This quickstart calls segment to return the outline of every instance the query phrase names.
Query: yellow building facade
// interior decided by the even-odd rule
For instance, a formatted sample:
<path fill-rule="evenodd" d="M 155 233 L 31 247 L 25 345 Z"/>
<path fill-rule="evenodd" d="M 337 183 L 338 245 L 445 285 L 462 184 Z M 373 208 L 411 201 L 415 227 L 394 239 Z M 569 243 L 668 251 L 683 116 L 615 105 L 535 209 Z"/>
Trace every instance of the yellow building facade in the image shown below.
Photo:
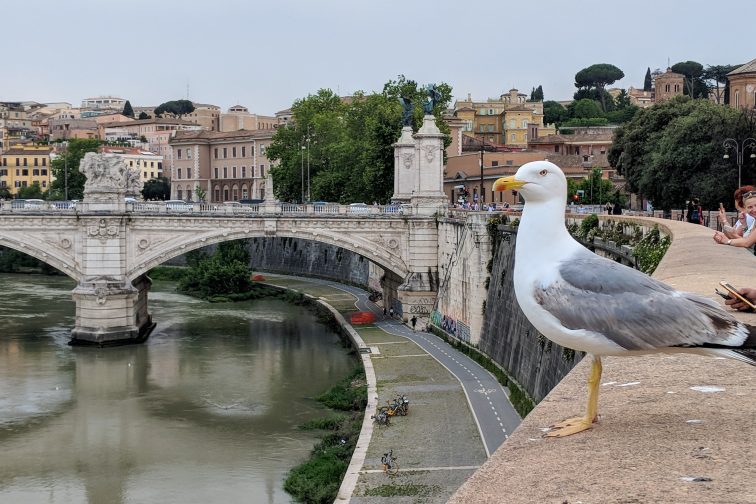
<path fill-rule="evenodd" d="M 467 100 L 458 100 L 455 104 L 455 116 L 464 122 L 463 134 L 491 143 L 515 147 L 527 147 L 528 138 L 535 138 L 557 133 L 554 126 L 544 124 L 543 103 L 539 101 L 528 101 L 527 96 L 512 88 L 508 93 L 502 95 L 497 99 L 490 98 L 485 101 L 475 101 L 468 95 Z"/>
<path fill-rule="evenodd" d="M 52 150 L 46 146 L 24 146 L 16 145 L 5 151 L 0 157 L 0 187 L 7 187 L 13 195 L 17 194 L 19 189 L 26 187 L 30 187 L 37 182 L 42 191 L 47 191 L 54 179 L 50 164 L 50 154 Z"/>

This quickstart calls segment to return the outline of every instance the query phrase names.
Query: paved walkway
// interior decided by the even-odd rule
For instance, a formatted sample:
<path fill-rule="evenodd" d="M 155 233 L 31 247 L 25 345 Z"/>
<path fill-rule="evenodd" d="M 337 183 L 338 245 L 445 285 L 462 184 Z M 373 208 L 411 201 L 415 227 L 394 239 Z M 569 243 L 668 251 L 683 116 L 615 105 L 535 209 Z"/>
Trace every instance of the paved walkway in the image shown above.
<path fill-rule="evenodd" d="M 355 326 L 367 345 L 374 349 L 371 358 L 378 380 L 379 405 L 400 391 L 410 397 L 410 416 L 394 418 L 388 428 L 374 430 L 363 468 L 351 502 L 363 504 L 385 502 L 385 488 L 400 485 L 403 492 L 399 502 L 446 502 L 450 496 L 508 436 L 521 421 L 507 399 L 507 392 L 488 371 L 432 334 L 417 332 L 395 320 L 383 319 L 381 308 L 369 301 L 365 290 L 324 280 L 263 273 L 268 283 L 296 290 L 320 297 L 348 317 L 350 311 L 372 311 L 379 318 L 375 326 Z M 389 448 L 393 448 L 402 468 L 397 478 L 386 478 L 380 468 L 380 456 Z"/>

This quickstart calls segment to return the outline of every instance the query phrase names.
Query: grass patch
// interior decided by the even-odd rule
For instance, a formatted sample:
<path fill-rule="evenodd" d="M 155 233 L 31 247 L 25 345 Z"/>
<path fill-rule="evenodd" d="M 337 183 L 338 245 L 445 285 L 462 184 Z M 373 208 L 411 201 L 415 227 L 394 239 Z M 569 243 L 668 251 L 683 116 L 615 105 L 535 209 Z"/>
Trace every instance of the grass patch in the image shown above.
<path fill-rule="evenodd" d="M 377 487 L 366 489 L 363 496 L 397 497 L 402 496 L 412 496 L 427 497 L 435 494 L 440 490 L 438 486 L 421 485 L 408 483 L 410 484 L 385 484 Z"/>
<path fill-rule="evenodd" d="M 308 422 L 300 427 L 304 429 L 320 429 L 329 431 L 313 449 L 308 460 L 290 471 L 284 483 L 284 489 L 299 502 L 319 504 L 332 503 L 336 497 L 342 479 L 346 471 L 358 438 L 362 421 L 362 415 L 367 403 L 367 388 L 363 368 L 356 368 L 352 373 L 326 392 L 318 397 L 318 401 L 331 408 L 347 412 Z"/>
<path fill-rule="evenodd" d="M 430 328 L 432 333 L 444 340 L 457 350 L 471 358 L 487 370 L 492 373 L 503 386 L 508 387 L 510 394 L 509 400 L 519 415 L 523 418 L 535 407 L 535 401 L 498 365 L 487 356 L 478 350 L 454 338 L 449 337 L 445 332 L 435 326 L 431 325 Z"/>

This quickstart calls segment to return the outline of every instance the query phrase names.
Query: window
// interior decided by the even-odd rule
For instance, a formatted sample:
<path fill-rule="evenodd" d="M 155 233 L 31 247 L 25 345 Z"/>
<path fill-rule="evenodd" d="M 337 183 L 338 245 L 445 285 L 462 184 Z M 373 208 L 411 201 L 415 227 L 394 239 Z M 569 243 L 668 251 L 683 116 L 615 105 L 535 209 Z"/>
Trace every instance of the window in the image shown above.
<path fill-rule="evenodd" d="M 32 175 L 35 176 L 39 176 L 39 169 L 33 169 L 32 171 Z"/>
<path fill-rule="evenodd" d="M 234 166 L 232 168 L 232 178 L 237 178 L 237 168 L 238 167 Z"/>
<path fill-rule="evenodd" d="M 253 144 L 250 148 L 250 156 L 254 157 L 255 153 L 255 147 Z"/>
<path fill-rule="evenodd" d="M 16 164 L 15 162 L 16 166 L 20 166 L 20 158 L 15 158 Z"/>
<path fill-rule="evenodd" d="M 241 149 L 241 157 L 246 157 L 246 146 L 242 146 Z"/>
<path fill-rule="evenodd" d="M 216 178 L 217 180 L 219 172 L 218 167 L 214 167 L 214 178 Z"/>
<path fill-rule="evenodd" d="M 260 155 L 263 156 L 265 155 L 266 151 L 266 147 L 265 145 L 261 145 L 260 148 Z"/>
<path fill-rule="evenodd" d="M 500 165 L 499 164 L 497 160 L 493 160 L 491 164 L 492 167 L 496 167 Z"/>
<path fill-rule="evenodd" d="M 739 90 L 736 90 L 735 92 L 735 96 L 734 105 L 736 108 L 740 106 L 740 103 Z"/>
<path fill-rule="evenodd" d="M 510 129 L 514 129 L 516 127 L 516 123 L 514 119 L 511 119 L 510 122 Z"/>
<path fill-rule="evenodd" d="M 224 197 L 224 201 L 228 201 L 229 199 L 229 189 L 226 187 L 224 187 L 224 192 L 223 190 Z"/>
<path fill-rule="evenodd" d="M 38 160 L 39 162 L 38 158 L 34 158 L 34 166 L 38 166 Z"/>
<path fill-rule="evenodd" d="M 186 178 L 191 179 L 192 177 L 192 168 L 187 168 L 186 173 Z"/>
<path fill-rule="evenodd" d="M 177 149 L 177 159 L 182 159 L 182 151 L 181 149 Z"/>
<path fill-rule="evenodd" d="M 28 158 L 24 158 L 23 161 L 23 166 L 28 166 Z"/>
<path fill-rule="evenodd" d="M 242 178 L 246 178 L 246 168 L 247 167 L 243 166 L 241 168 L 241 176 Z"/>
<path fill-rule="evenodd" d="M 192 153 L 191 149 L 187 148 L 186 151 L 186 158 L 188 159 L 192 159 Z"/>
<path fill-rule="evenodd" d="M 223 179 L 228 178 L 228 172 L 227 167 L 223 167 Z"/>
<path fill-rule="evenodd" d="M 512 166 L 513 164 L 513 160 L 507 160 L 506 163 L 507 166 Z"/>
<path fill-rule="evenodd" d="M 214 148 L 214 158 L 217 159 L 218 159 L 218 148 Z"/>
<path fill-rule="evenodd" d="M 511 141 L 516 141 L 516 134 L 512 133 L 510 137 Z"/>
<path fill-rule="evenodd" d="M 47 187 L 47 181 L 42 180 L 44 181 L 42 181 L 42 185 L 43 189 L 45 187 Z"/>
<path fill-rule="evenodd" d="M 556 145 L 554 147 L 554 152 L 557 153 L 559 152 L 559 147 L 560 146 Z"/>
<path fill-rule="evenodd" d="M 522 127 L 523 129 L 527 128 L 528 122 L 527 120 L 522 120 Z"/>
<path fill-rule="evenodd" d="M 247 199 L 248 197 L 248 190 L 246 186 L 242 186 L 242 199 Z"/>
<path fill-rule="evenodd" d="M 183 192 L 181 188 L 179 187 L 177 190 L 177 199 L 181 200 L 182 198 L 183 200 Z"/>
<path fill-rule="evenodd" d="M 22 176 L 27 177 L 28 175 L 28 169 L 23 169 L 22 172 Z"/>
<path fill-rule="evenodd" d="M 265 177 L 265 166 L 266 165 L 262 164 L 260 166 L 260 177 Z"/>
<path fill-rule="evenodd" d="M 234 145 L 234 147 L 232 147 L 232 157 L 235 158 L 237 157 L 237 149 Z"/>
<path fill-rule="evenodd" d="M 227 148 L 224 147 L 223 150 L 223 158 L 226 159 L 227 157 Z"/>
<path fill-rule="evenodd" d="M 148 177 L 148 173 L 147 172 L 143 172 L 143 178 L 147 179 L 146 178 Z"/>
<path fill-rule="evenodd" d="M 182 170 L 183 169 L 179 168 L 177 170 L 177 178 L 180 179 L 182 178 Z"/>
<path fill-rule="evenodd" d="M 219 187 L 216 186 L 214 189 L 214 201 L 220 201 L 220 191 Z"/>

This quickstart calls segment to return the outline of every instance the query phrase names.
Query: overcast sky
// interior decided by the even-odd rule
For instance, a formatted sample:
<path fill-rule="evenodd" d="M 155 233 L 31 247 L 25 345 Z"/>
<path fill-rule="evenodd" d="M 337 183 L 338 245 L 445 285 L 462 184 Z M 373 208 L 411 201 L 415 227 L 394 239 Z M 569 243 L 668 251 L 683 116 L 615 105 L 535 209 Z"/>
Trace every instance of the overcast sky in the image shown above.
<path fill-rule="evenodd" d="M 4 2 L 0 9 L 2 21 L 3 57 L 0 66 L 0 101 L 66 101 L 78 106 L 83 98 L 108 94 L 128 99 L 135 107 L 188 97 L 194 101 L 219 105 L 224 110 L 238 103 L 257 113 L 270 114 L 289 107 L 293 100 L 327 87 L 345 96 L 356 90 L 376 91 L 400 73 L 423 84 L 434 82 L 450 83 L 455 97 L 481 99 L 498 96 L 513 87 L 527 93 L 540 83 L 546 99 L 563 100 L 573 97 L 575 72 L 594 63 L 612 63 L 624 71 L 626 77 L 613 85 L 642 87 L 647 67 L 665 69 L 668 62 L 692 60 L 705 64 L 739 64 L 756 58 L 756 43 L 751 33 L 756 15 L 756 0 L 676 0 L 601 1 L 597 0 L 452 1 L 448 0 L 265 0 L 128 0 L 26 0 L 22 2 Z"/>

